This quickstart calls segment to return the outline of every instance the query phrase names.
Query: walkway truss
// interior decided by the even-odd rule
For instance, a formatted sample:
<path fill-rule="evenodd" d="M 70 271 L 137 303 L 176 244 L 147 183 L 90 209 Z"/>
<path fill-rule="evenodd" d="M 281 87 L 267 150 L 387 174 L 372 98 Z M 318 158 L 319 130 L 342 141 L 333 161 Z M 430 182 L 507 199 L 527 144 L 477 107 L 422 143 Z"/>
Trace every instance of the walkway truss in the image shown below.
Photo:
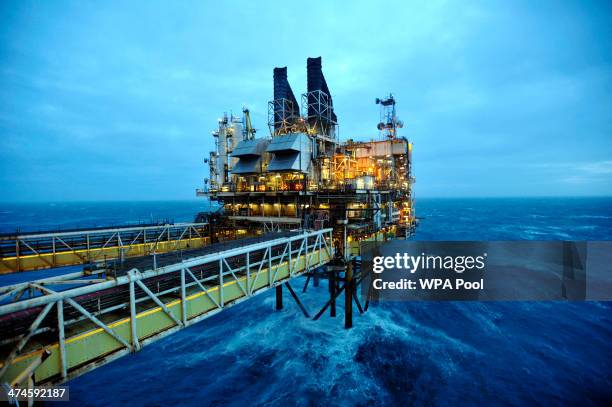
<path fill-rule="evenodd" d="M 130 227 L 49 233 L 33 233 L 10 235 L 0 235 L 0 274 L 65 266 L 148 255 L 154 252 L 159 253 L 202 247 L 210 243 L 207 223 L 177 223 L 163 225 Z"/>
<path fill-rule="evenodd" d="M 64 382 L 140 348 L 156 340 L 200 321 L 246 299 L 275 287 L 325 264 L 333 258 L 332 228 L 302 233 L 192 258 L 158 268 L 130 269 L 115 278 L 102 273 L 96 277 L 79 272 L 0 288 L 0 301 L 13 301 L 0 306 L 0 382 L 12 385 L 39 384 L 56 384 Z M 31 298 L 21 299 L 23 292 L 31 292 Z M 67 284 L 72 287 L 60 291 Z"/>

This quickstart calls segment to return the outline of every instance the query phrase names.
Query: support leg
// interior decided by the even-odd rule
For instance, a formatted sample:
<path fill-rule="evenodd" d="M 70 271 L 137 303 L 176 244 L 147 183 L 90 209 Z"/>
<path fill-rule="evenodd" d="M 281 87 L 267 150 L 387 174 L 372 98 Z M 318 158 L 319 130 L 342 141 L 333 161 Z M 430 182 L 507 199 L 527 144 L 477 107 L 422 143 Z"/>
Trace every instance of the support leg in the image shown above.
<path fill-rule="evenodd" d="M 278 285 L 275 287 L 276 293 L 276 310 L 282 310 L 283 306 L 282 287 L 282 285 Z"/>
<path fill-rule="evenodd" d="M 344 295 L 345 297 L 345 329 L 348 329 L 352 327 L 352 312 L 353 290 L 353 279 L 352 264 L 349 262 L 346 267 L 345 278 L 345 283 L 346 287 Z"/>
<path fill-rule="evenodd" d="M 302 292 L 306 292 L 308 287 L 309 282 L 311 277 L 309 273 L 307 276 L 307 278 L 305 284 L 303 288 Z"/>
<path fill-rule="evenodd" d="M 336 281 L 335 283 L 336 277 L 336 271 L 332 268 L 330 268 L 328 282 L 329 280 L 330 302 L 330 316 L 335 318 L 336 314 Z"/>

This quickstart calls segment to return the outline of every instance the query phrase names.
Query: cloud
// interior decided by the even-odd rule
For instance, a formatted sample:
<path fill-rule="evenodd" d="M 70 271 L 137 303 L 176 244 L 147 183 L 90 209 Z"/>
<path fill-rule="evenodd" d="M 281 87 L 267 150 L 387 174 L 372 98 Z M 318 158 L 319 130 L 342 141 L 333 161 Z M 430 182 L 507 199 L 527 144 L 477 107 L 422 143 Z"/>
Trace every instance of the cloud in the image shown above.
<path fill-rule="evenodd" d="M 461 2 L 393 3 L 384 8 L 364 1 L 345 4 L 313 1 L 307 8 L 285 3 L 222 4 L 195 2 L 171 6 L 161 3 L 109 3 L 93 7 L 85 3 L 21 3 L 0 9 L 0 187 L 3 200 L 111 199 L 129 197 L 136 199 L 190 198 L 208 172 L 201 160 L 214 145 L 210 132 L 223 112 L 239 113 L 245 104 L 250 108 L 259 135 L 267 134 L 267 102 L 272 96 L 272 68 L 288 65 L 289 80 L 297 95 L 306 90 L 306 57 L 321 56 L 340 122 L 341 138 L 366 139 L 377 137 L 378 108 L 373 100 L 393 91 L 398 101 L 398 114 L 405 124 L 402 134 L 415 142 L 414 161 L 417 195 L 448 195 L 611 194 L 608 184 L 612 146 L 612 54 L 603 39 L 611 37 L 608 5 L 599 5 Z"/>
<path fill-rule="evenodd" d="M 603 175 L 612 174 L 612 160 L 606 160 L 608 161 L 603 161 L 592 163 L 582 164 L 578 169 L 584 172 L 596 175 Z"/>

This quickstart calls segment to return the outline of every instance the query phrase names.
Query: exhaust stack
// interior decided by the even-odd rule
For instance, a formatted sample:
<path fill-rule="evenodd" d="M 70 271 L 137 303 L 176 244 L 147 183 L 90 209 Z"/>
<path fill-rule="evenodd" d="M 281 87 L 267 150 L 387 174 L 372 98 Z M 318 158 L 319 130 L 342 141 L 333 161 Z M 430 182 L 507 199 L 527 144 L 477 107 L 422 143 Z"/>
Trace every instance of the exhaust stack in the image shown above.
<path fill-rule="evenodd" d="M 306 96 L 307 102 L 307 113 L 309 126 L 316 128 L 320 134 L 329 134 L 334 125 L 337 123 L 337 117 L 334 111 L 332 98 L 329 89 L 322 71 L 321 57 L 307 59 L 307 92 Z"/>
<path fill-rule="evenodd" d="M 294 123 L 300 117 L 299 107 L 298 103 L 287 79 L 287 67 L 278 67 L 274 69 L 274 89 L 273 114 L 273 122 L 274 134 L 280 131 L 284 128 Z"/>

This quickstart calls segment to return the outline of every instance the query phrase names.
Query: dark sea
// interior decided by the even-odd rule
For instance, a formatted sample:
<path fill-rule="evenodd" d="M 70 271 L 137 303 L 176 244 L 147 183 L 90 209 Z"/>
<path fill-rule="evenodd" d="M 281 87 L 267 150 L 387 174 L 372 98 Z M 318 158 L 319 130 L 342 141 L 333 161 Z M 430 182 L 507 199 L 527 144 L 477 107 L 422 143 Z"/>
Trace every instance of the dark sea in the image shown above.
<path fill-rule="evenodd" d="M 242 303 L 193 326 L 69 382 L 71 403 L 81 406 L 252 405 L 282 406 L 293 405 L 581 405 L 612 405 L 612 308 L 610 303 L 514 302 L 379 303 L 354 318 L 354 329 L 344 331 L 342 303 L 335 319 L 327 314 L 318 321 L 306 319 L 287 295 L 283 311 L 275 311 L 272 291 Z M 612 240 L 612 198 L 475 199 L 418 199 L 417 214 L 422 217 L 415 239 L 424 240 Z M 0 230 L 5 231 L 86 227 L 161 220 L 192 221 L 196 212 L 208 209 L 205 201 L 171 202 L 0 204 Z M 321 307 L 327 299 L 326 283 L 301 295 L 311 313 Z M 296 289 L 305 283 L 301 278 L 291 282 Z"/>

